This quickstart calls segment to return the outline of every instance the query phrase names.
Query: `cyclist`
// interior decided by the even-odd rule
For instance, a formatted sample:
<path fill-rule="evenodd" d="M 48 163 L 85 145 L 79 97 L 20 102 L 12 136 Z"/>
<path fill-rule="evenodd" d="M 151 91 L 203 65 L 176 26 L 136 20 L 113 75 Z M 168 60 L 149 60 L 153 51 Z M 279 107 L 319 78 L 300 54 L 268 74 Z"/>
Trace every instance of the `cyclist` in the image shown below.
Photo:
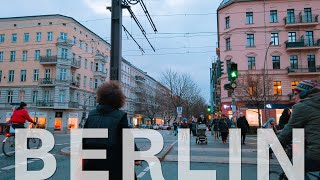
<path fill-rule="evenodd" d="M 293 107 L 291 116 L 287 124 L 285 125 L 278 138 L 282 145 L 285 146 L 291 143 L 292 139 L 292 128 L 304 128 L 305 132 L 305 172 L 320 171 L 320 130 L 319 132 L 320 126 L 320 87 L 314 82 L 310 80 L 304 80 L 297 85 L 293 91 L 294 99 L 296 103 Z"/>
<path fill-rule="evenodd" d="M 27 109 L 26 111 L 27 104 L 25 102 L 21 102 L 19 106 L 19 107 L 14 110 L 12 115 L 11 118 L 10 123 L 11 123 L 13 128 L 25 128 L 24 125 L 24 124 L 26 120 L 35 125 L 36 125 L 36 122 L 31 119 L 29 115 Z"/>

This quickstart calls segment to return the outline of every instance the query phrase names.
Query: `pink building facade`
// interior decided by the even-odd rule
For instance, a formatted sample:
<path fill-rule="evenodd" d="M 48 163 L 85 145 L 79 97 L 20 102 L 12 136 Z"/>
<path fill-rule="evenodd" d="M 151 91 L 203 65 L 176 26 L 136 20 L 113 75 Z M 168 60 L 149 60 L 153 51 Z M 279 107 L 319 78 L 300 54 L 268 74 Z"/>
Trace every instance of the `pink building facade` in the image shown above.
<path fill-rule="evenodd" d="M 226 114 L 232 114 L 230 106 L 232 99 L 230 93 L 224 89 L 223 85 L 229 83 L 228 79 L 227 68 L 229 63 L 234 62 L 238 64 L 239 76 L 248 72 L 255 73 L 263 73 L 265 59 L 268 76 L 273 79 L 274 89 L 268 89 L 268 94 L 276 93 L 280 96 L 278 102 L 269 105 L 267 113 L 269 117 L 279 119 L 284 107 L 288 107 L 292 104 L 290 94 L 297 83 L 302 80 L 309 79 L 320 81 L 320 61 L 319 57 L 320 41 L 320 26 L 319 22 L 320 8 L 320 1 L 316 0 L 298 0 L 294 1 L 282 0 L 224 0 L 221 4 L 217 11 L 218 17 L 219 47 L 217 49 L 217 56 L 224 65 L 224 73 L 220 79 L 221 101 L 221 111 Z M 245 114 L 251 125 L 258 125 L 256 109 L 251 109 L 243 102 L 237 100 L 237 108 Z M 264 117 L 264 112 L 262 107 L 262 117 Z"/>
<path fill-rule="evenodd" d="M 95 106 L 95 89 L 102 83 L 108 79 L 110 44 L 84 26 L 73 18 L 60 15 L 45 15 L 41 16 L 20 17 L 12 18 L 0 18 L 0 111 L 1 123 L 10 120 L 12 109 L 18 102 L 25 101 L 28 105 L 30 114 L 32 118 L 37 118 L 39 122 L 39 127 L 58 132 L 64 132 L 72 128 L 77 128 L 80 122 L 82 117 L 88 114 L 89 110 Z"/>

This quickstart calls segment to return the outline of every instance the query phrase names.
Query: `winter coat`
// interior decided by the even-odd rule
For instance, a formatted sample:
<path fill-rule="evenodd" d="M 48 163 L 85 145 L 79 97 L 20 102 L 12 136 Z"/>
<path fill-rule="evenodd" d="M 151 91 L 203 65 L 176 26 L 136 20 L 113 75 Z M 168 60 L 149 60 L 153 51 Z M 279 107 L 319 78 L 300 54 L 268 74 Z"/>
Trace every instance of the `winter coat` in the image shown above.
<path fill-rule="evenodd" d="M 34 123 L 34 122 L 30 117 L 26 109 L 22 109 L 18 110 L 14 110 L 14 111 L 11 117 L 10 123 L 17 124 L 24 124 L 26 120 L 30 122 L 30 123 Z"/>
<path fill-rule="evenodd" d="M 90 139 L 83 139 L 83 149 L 107 149 L 107 159 L 100 160 L 96 159 L 92 160 L 84 160 L 84 170 L 108 170 L 109 174 L 110 180 L 122 180 L 122 144 L 122 130 L 125 128 L 129 128 L 129 126 L 126 113 L 118 109 L 116 109 L 108 105 L 98 105 L 95 110 L 94 110 L 89 113 L 88 118 L 83 128 L 108 128 L 108 138 Z M 137 147 L 134 148 L 137 150 Z"/>
<path fill-rule="evenodd" d="M 199 123 L 197 124 L 205 124 L 206 125 L 207 124 L 207 120 L 204 116 L 203 120 L 201 117 L 199 117 L 197 122 Z"/>
<path fill-rule="evenodd" d="M 218 123 L 219 125 L 219 120 L 217 119 L 213 119 L 212 123 L 211 124 L 211 128 L 213 125 L 213 131 L 218 131 L 219 130 Z"/>
<path fill-rule="evenodd" d="M 221 119 L 219 121 L 219 131 L 222 132 L 229 132 L 230 125 L 230 121 L 227 120 L 229 119 L 223 119 L 225 120 Z"/>
<path fill-rule="evenodd" d="M 280 142 L 284 145 L 291 143 L 292 139 L 292 128 L 304 128 L 305 136 L 305 159 L 316 160 L 320 161 L 320 150 L 319 152 L 320 146 L 320 88 L 316 87 L 311 90 L 308 94 L 306 98 L 302 99 L 297 103 L 293 107 L 291 116 L 287 124 L 281 132 L 279 136 Z"/>
<path fill-rule="evenodd" d="M 288 115 L 281 115 L 279 121 L 279 128 L 281 129 L 285 128 L 284 127 L 288 122 L 290 118 L 290 116 Z"/>
<path fill-rule="evenodd" d="M 245 116 L 241 116 L 243 117 L 239 117 L 237 121 L 237 127 L 240 128 L 241 128 L 241 132 L 244 133 L 246 133 L 249 129 L 249 125 L 247 120 Z"/>

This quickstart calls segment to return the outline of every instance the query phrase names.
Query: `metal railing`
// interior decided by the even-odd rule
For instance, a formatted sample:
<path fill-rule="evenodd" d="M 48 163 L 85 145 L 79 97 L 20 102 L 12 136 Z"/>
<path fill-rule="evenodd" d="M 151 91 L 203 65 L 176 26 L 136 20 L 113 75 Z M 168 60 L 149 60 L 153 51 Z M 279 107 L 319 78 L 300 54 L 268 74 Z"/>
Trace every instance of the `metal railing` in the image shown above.
<path fill-rule="evenodd" d="M 74 42 L 72 40 L 68 39 L 64 39 L 59 37 L 57 40 L 57 44 L 68 45 L 74 45 Z"/>
<path fill-rule="evenodd" d="M 53 107 L 54 105 L 54 101 L 52 100 L 46 100 L 42 101 L 37 101 L 36 104 L 37 107 Z"/>
<path fill-rule="evenodd" d="M 286 41 L 285 44 L 286 44 L 286 48 L 290 48 L 305 47 L 320 47 L 320 39 L 315 40 L 301 39 L 295 42 L 290 42 Z"/>
<path fill-rule="evenodd" d="M 70 84 L 70 86 L 79 88 L 80 87 L 80 83 L 76 81 L 71 81 Z"/>
<path fill-rule="evenodd" d="M 69 108 L 79 108 L 79 103 L 78 102 L 74 102 L 70 101 L 68 104 Z"/>
<path fill-rule="evenodd" d="M 288 17 L 288 16 L 284 18 L 284 21 L 285 25 L 295 24 L 302 23 L 312 23 L 319 22 L 318 19 L 319 15 L 310 14 L 312 15 L 308 16 L 304 15 L 299 15 L 292 17 Z"/>
<path fill-rule="evenodd" d="M 54 85 L 55 83 L 55 79 L 53 78 L 40 78 L 39 81 L 39 85 Z"/>
<path fill-rule="evenodd" d="M 40 63 L 57 63 L 57 56 L 40 56 Z"/>
<path fill-rule="evenodd" d="M 316 66 L 305 66 L 287 67 L 288 73 L 309 73 L 316 72 L 320 72 L 320 65 Z"/>

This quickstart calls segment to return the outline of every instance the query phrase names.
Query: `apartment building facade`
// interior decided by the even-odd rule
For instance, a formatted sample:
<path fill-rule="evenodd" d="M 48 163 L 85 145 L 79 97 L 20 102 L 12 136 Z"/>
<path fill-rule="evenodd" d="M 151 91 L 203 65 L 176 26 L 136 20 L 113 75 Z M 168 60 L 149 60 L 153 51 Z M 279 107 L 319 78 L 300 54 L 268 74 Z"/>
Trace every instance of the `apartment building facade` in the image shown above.
<path fill-rule="evenodd" d="M 19 102 L 23 101 L 28 104 L 28 110 L 31 117 L 38 120 L 38 127 L 57 132 L 65 132 L 72 128 L 76 128 L 83 116 L 87 116 L 88 112 L 95 106 L 96 102 L 95 89 L 102 83 L 108 79 L 110 44 L 84 26 L 73 18 L 61 15 L 45 15 L 41 16 L 16 17 L 8 18 L 0 18 L 0 111 L 1 123 L 10 119 L 13 109 Z"/>
<path fill-rule="evenodd" d="M 320 1 L 312 0 L 297 0 L 293 1 L 281 0 L 267 0 L 263 1 L 255 0 L 223 0 L 217 11 L 218 29 L 218 47 L 216 52 L 219 59 L 224 64 L 224 74 L 219 78 L 218 83 L 215 87 L 219 87 L 218 94 L 221 98 L 221 102 L 220 107 L 222 112 L 226 114 L 231 114 L 231 93 L 224 89 L 224 85 L 228 83 L 227 67 L 233 62 L 238 64 L 239 75 L 248 73 L 257 74 L 264 73 L 273 80 L 273 88 L 266 90 L 268 94 L 273 94 L 278 96 L 278 101 L 268 105 L 266 113 L 262 110 L 266 107 L 261 107 L 261 111 L 264 122 L 266 117 L 272 117 L 278 120 L 284 108 L 292 106 L 291 98 L 290 94 L 299 81 L 307 79 L 320 81 L 320 61 L 319 57 L 320 41 L 319 21 L 320 9 Z M 258 126 L 258 117 L 257 110 L 236 99 L 238 110 L 243 112 L 246 116 L 252 126 Z"/>

